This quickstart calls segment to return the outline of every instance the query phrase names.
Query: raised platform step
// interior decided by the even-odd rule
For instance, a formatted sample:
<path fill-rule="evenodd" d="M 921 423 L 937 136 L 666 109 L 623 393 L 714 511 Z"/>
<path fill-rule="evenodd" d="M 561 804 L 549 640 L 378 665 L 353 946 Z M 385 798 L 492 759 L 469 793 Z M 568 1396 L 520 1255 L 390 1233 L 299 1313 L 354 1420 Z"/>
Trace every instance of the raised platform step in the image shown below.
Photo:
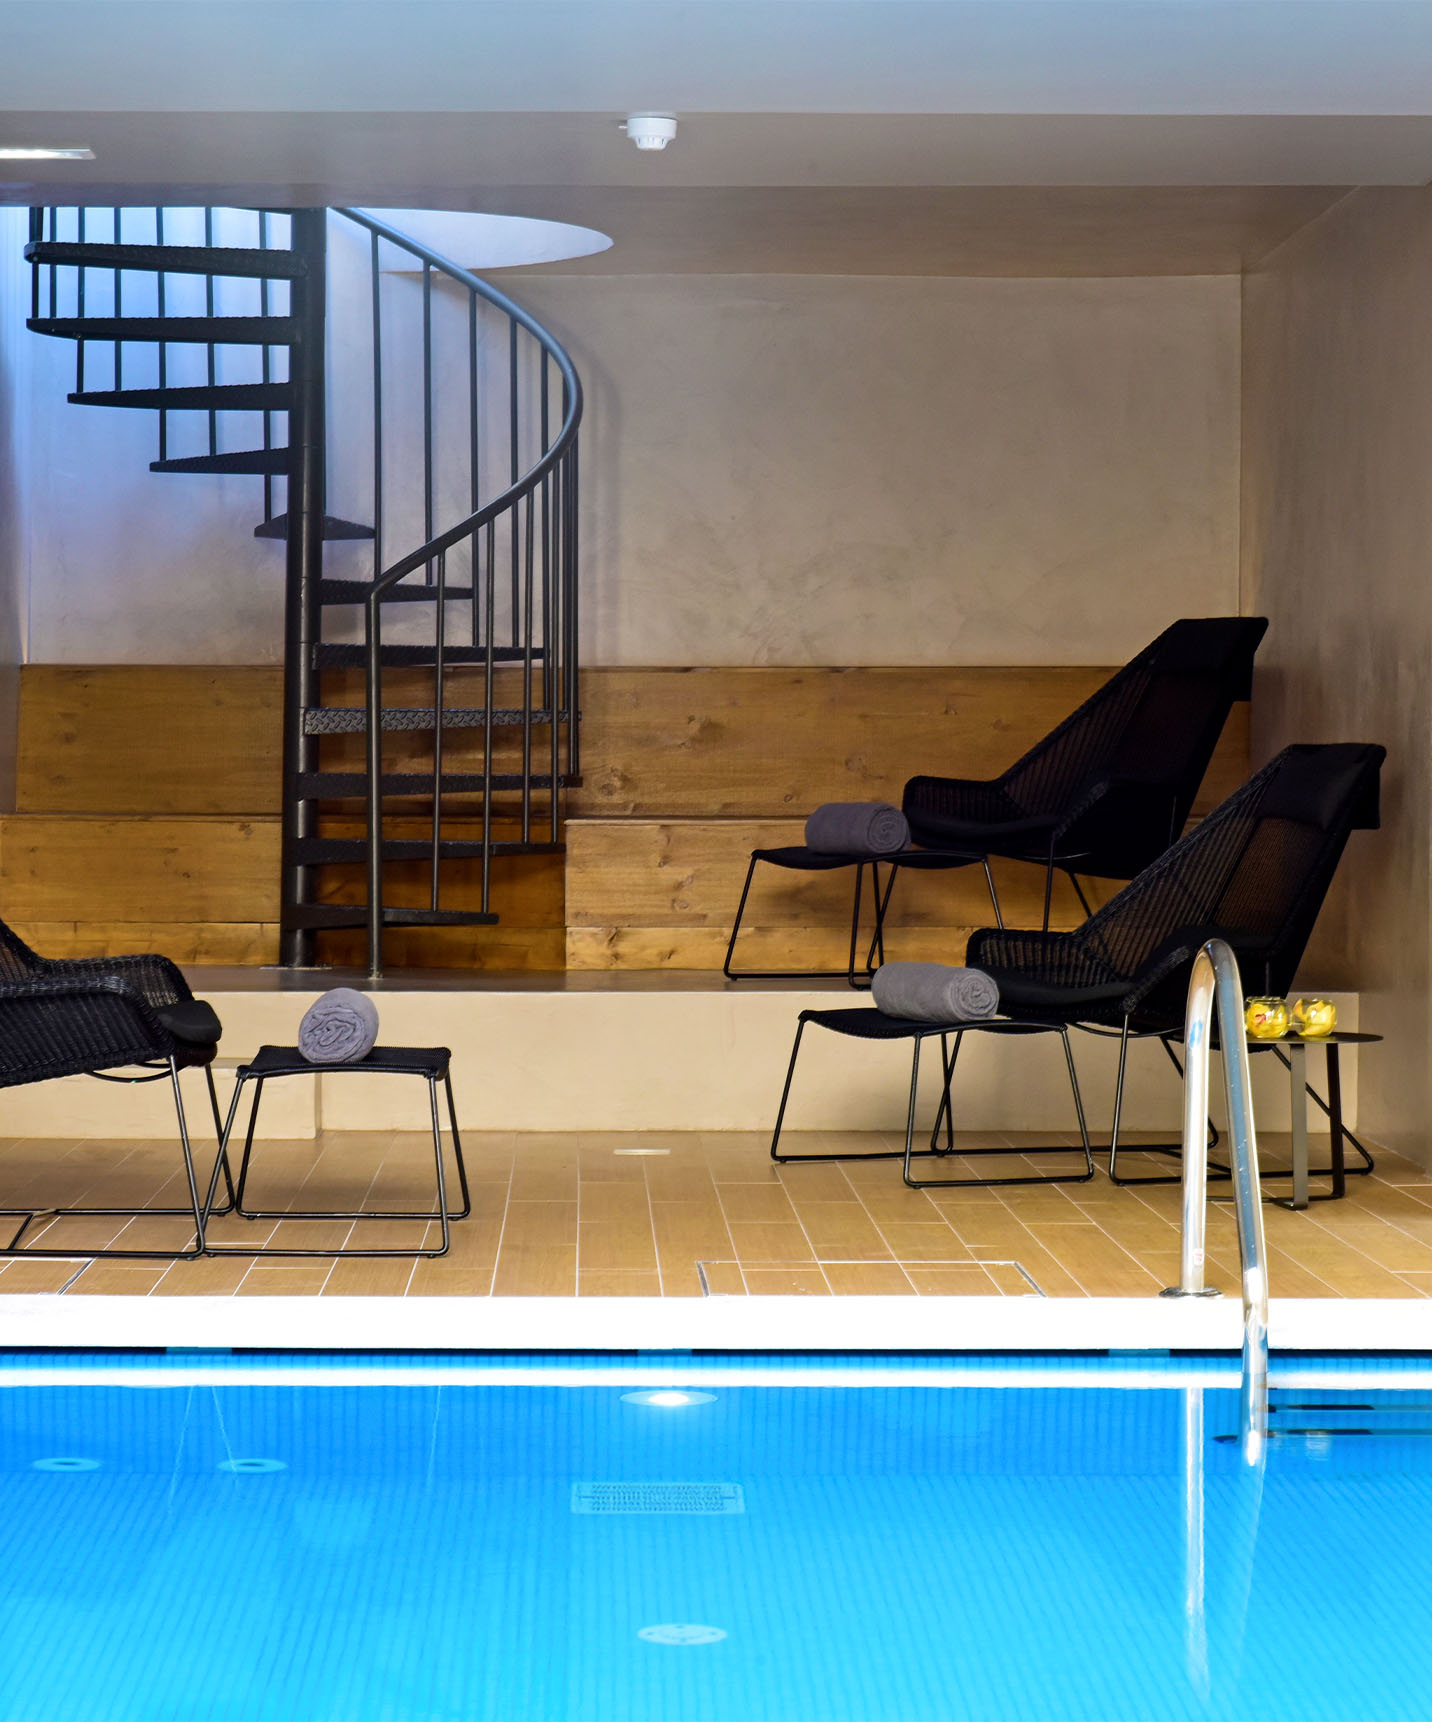
<path fill-rule="evenodd" d="M 367 731 L 367 711 L 361 707 L 317 707 L 304 714 L 304 732 L 311 736 L 334 735 Z M 439 727 L 435 708 L 390 708 L 383 710 L 381 727 L 386 731 L 430 731 Z M 499 708 L 489 714 L 494 727 L 546 726 L 552 722 L 551 711 Z M 446 730 L 485 728 L 490 717 L 485 708 L 447 707 L 441 713 L 441 729 Z M 566 720 L 566 712 L 556 713 L 559 722 Z"/>
<path fill-rule="evenodd" d="M 133 342 L 217 345 L 292 345 L 300 339 L 297 319 L 285 316 L 255 317 L 164 317 L 123 316 L 117 317 L 43 317 L 27 319 L 26 327 L 33 332 L 63 338 Z"/>
<path fill-rule="evenodd" d="M 437 976 L 387 978 L 374 992 L 383 1043 L 452 1047 L 452 1078 L 461 1127 L 467 1131 L 582 1131 L 585 1152 L 600 1160 L 610 1149 L 598 1132 L 771 1131 L 799 1011 L 864 1002 L 841 986 L 734 985 L 660 973 L 646 976 L 470 976 L 443 987 Z M 909 1046 L 862 1043 L 813 1031 L 807 1035 L 789 1105 L 792 1130 L 903 1131 L 910 1071 Z M 961 1050 L 958 1129 L 1073 1131 L 1066 1072 L 1056 1036 L 1016 1040 L 972 1033 Z M 312 1137 L 317 1131 L 424 1129 L 426 1098 L 410 1080 L 317 1073 L 276 1083 L 261 1112 L 259 1128 L 274 1138 Z M 320 993 L 339 984 L 368 989 L 367 977 L 357 968 L 313 971 L 194 971 L 194 991 L 212 1003 L 224 1027 L 220 1058 L 242 1061 L 264 1044 L 294 1044 L 300 1018 Z M 172 1107 L 163 1085 L 127 1090 L 122 1108 L 105 1085 L 76 1078 L 6 1092 L 6 1135 L 172 1139 Z M 1159 1049 L 1142 1044 L 1131 1053 L 1125 1113 L 1129 1130 L 1180 1132 L 1181 1090 Z M 1095 1140 L 1108 1130 L 1118 1045 L 1107 1039 L 1075 1035 L 1074 1051 Z M 1260 1133 L 1289 1127 L 1289 1078 L 1273 1057 L 1254 1057 L 1251 1068 Z M 1356 1129 L 1358 1062 L 1350 1046 L 1342 1054 L 1347 1121 Z M 919 1118 L 927 1127 L 935 1107 L 938 1059 L 923 1061 Z M 1341 996 L 1342 1021 L 1357 1022 L 1357 998 Z M 195 1072 L 183 1080 L 202 1109 L 203 1080 Z M 216 1076 L 224 1102 L 233 1076 L 222 1067 Z M 1327 1151 L 1320 1133 L 1312 1158 L 1319 1165 Z M 1321 1133 L 1323 1116 L 1312 1108 L 1309 1127 Z M 898 1168 L 887 1164 L 890 1185 L 899 1192 Z M 1380 1048 L 1366 1053 L 1375 1077 Z M 530 1170 L 536 1195 L 542 1169 Z"/>
<path fill-rule="evenodd" d="M 72 392 L 68 396 L 69 403 L 108 407 L 171 411 L 288 411 L 293 399 L 292 385 L 287 382 L 193 386 Z"/>
<path fill-rule="evenodd" d="M 322 537 L 324 541 L 370 541 L 376 536 L 372 526 L 325 514 L 323 521 Z M 286 541 L 288 536 L 288 518 L 286 512 L 273 516 L 254 528 L 253 537 Z"/>
<path fill-rule="evenodd" d="M 307 274 L 307 262 L 290 251 L 278 249 L 139 244 L 123 242 L 44 240 L 27 243 L 24 253 L 27 260 L 38 263 L 168 273 L 266 279 L 297 279 Z"/>
<path fill-rule="evenodd" d="M 498 914 L 479 911 L 442 910 L 390 907 L 383 910 L 383 924 L 389 927 L 467 927 L 496 925 L 500 918 Z M 311 929 L 332 929 L 367 928 L 367 915 L 361 906 L 303 905 L 295 911 L 296 924 Z"/>
<path fill-rule="evenodd" d="M 329 579 L 320 582 L 319 599 L 323 605 L 360 605 L 365 603 L 371 589 L 370 583 L 362 581 Z M 400 582 L 384 594 L 382 602 L 436 602 L 436 587 Z M 472 587 L 448 584 L 445 589 L 446 601 L 470 600 L 472 594 Z"/>
<path fill-rule="evenodd" d="M 367 660 L 366 647 L 361 644 L 324 643 L 314 647 L 313 660 L 316 668 L 363 668 Z M 381 662 L 386 667 L 434 667 L 436 658 L 435 648 L 428 645 L 389 645 L 381 647 Z M 445 666 L 485 666 L 488 656 L 486 648 L 479 646 L 448 646 L 443 653 Z M 493 646 L 491 657 L 494 663 L 522 663 L 529 656 L 523 647 Z M 544 648 L 533 647 L 530 660 L 539 663 L 547 657 Z"/>
<path fill-rule="evenodd" d="M 297 779 L 298 794 L 304 798 L 335 799 L 367 797 L 368 780 L 365 772 L 302 772 Z M 525 779 L 519 773 L 503 772 L 489 774 L 444 772 L 439 780 L 439 791 L 445 795 L 483 795 L 489 793 L 520 793 Z M 384 772 L 381 781 L 383 794 L 431 797 L 434 784 L 431 772 Z M 534 791 L 548 791 L 553 783 L 550 774 L 537 773 L 525 780 Z M 563 787 L 581 783 L 581 778 L 559 774 L 557 781 Z"/>
<path fill-rule="evenodd" d="M 282 475 L 288 472 L 289 452 L 286 447 L 259 450 L 227 452 L 153 461 L 149 464 L 151 471 L 164 473 Z"/>
<path fill-rule="evenodd" d="M 296 857 L 303 864 L 317 866 L 365 862 L 367 858 L 366 838 L 318 838 L 298 839 L 295 845 Z M 491 842 L 487 852 L 494 858 L 524 855 L 557 855 L 565 852 L 565 845 L 559 842 L 508 840 Z M 390 861 L 428 862 L 432 856 L 432 842 L 415 839 L 386 839 L 382 846 L 383 859 Z M 481 860 L 484 845 L 478 840 L 441 838 L 438 845 L 439 860 Z"/>

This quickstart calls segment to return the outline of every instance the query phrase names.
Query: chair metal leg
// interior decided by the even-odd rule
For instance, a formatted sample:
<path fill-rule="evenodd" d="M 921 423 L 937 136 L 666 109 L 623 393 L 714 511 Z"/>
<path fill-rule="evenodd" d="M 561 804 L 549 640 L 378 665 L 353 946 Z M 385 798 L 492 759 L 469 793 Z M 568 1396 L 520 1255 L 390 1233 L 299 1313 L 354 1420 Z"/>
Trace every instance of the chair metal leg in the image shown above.
<path fill-rule="evenodd" d="M 79 1260 L 187 1260 L 205 1254 L 205 1216 L 199 1193 L 192 1146 L 179 1078 L 179 1061 L 171 1054 L 167 1060 L 167 1073 L 175 1103 L 186 1181 L 190 1199 L 188 1207 L 154 1207 L 132 1208 L 75 1206 L 62 1208 L 0 1209 L 0 1216 L 20 1218 L 21 1222 L 7 1243 L 0 1247 L 0 1258 Z M 108 1217 L 131 1219 L 184 1216 L 194 1221 L 194 1242 L 184 1249 L 132 1249 L 123 1247 L 51 1249 L 41 1245 L 20 1249 L 20 1240 L 34 1222 L 71 1216 Z M 157 1074 L 162 1079 L 166 1072 L 162 1067 Z M 218 1178 L 218 1164 L 216 1160 L 214 1179 Z"/>
<path fill-rule="evenodd" d="M 1077 874 L 1070 868 L 1066 868 L 1065 871 L 1077 896 L 1086 918 L 1090 918 L 1094 912 L 1079 881 Z"/>
<path fill-rule="evenodd" d="M 450 1074 L 445 1074 L 444 1080 L 454 1155 L 462 1201 L 462 1207 L 451 1215 L 455 1219 L 465 1219 L 471 1214 L 471 1197 L 455 1109 Z"/>
<path fill-rule="evenodd" d="M 1175 1184 L 1181 1182 L 1182 1172 L 1134 1176 L 1120 1176 L 1117 1169 L 1117 1160 L 1120 1149 L 1120 1132 L 1130 1036 L 1128 1018 L 1122 1024 L 1107 1174 L 1111 1182 L 1120 1186 Z M 1181 1156 L 1181 1146 L 1177 1144 L 1132 1143 L 1124 1145 L 1124 1151 L 1157 1154 L 1176 1158 Z M 1159 1035 L 1158 1039 L 1182 1080 L 1183 1070 L 1167 1036 Z M 1231 1179 L 1231 1168 L 1216 1164 L 1210 1164 L 1208 1176 L 1213 1179 Z M 1209 1149 L 1216 1147 L 1221 1137 L 1211 1118 L 1209 1124 Z"/>
<path fill-rule="evenodd" d="M 219 1145 L 219 1154 L 216 1166 L 221 1169 L 226 1184 L 227 1200 L 226 1206 L 215 1211 L 221 1214 L 231 1211 L 234 1203 L 236 1191 L 227 1156 L 225 1145 L 224 1123 L 221 1116 L 216 1088 L 213 1080 L 212 1065 L 205 1065 L 205 1072 L 211 1109 L 216 1131 L 216 1139 Z M 210 1211 L 206 1203 L 206 1215 Z"/>
<path fill-rule="evenodd" d="M 1005 925 L 989 857 L 982 858 L 985 877 L 997 928 L 1004 931 Z"/>
<path fill-rule="evenodd" d="M 950 1050 L 948 1033 L 941 1033 L 942 1077 L 942 1091 L 930 1137 L 930 1150 L 935 1153 L 945 1155 L 954 1152 L 954 1139 L 951 1091 L 956 1062 L 961 1048 L 964 1030 L 956 1031 L 954 1049 Z M 942 1122 L 945 1127 L 945 1147 L 939 1147 L 939 1135 Z"/>
<path fill-rule="evenodd" d="M 433 1257 L 444 1255 L 449 1250 L 451 1238 L 450 1220 L 448 1211 L 441 1131 L 435 1078 L 429 1075 L 428 1084 L 434 1147 L 437 1198 L 440 1221 L 441 1247 L 436 1251 L 426 1253 Z"/>
<path fill-rule="evenodd" d="M 728 944 L 723 967 L 723 973 L 727 979 L 744 978 L 733 972 L 731 965 L 757 862 L 757 856 L 752 854 Z"/>
<path fill-rule="evenodd" d="M 799 1021 L 778 1109 L 770 1150 L 771 1159 L 778 1164 L 807 1162 L 822 1163 L 846 1160 L 879 1160 L 900 1159 L 903 1154 L 903 1150 L 885 1150 L 851 1153 L 823 1154 L 783 1154 L 778 1150 L 795 1070 L 803 1037 L 807 1023 L 803 1016 Z"/>
<path fill-rule="evenodd" d="M 1045 1173 L 996 1178 L 913 1179 L 910 1172 L 913 1111 L 907 1141 L 904 1172 L 906 1186 L 917 1189 L 1006 1187 L 1090 1181 L 1096 1172 L 1078 1078 L 1066 1027 L 1057 1029 L 1062 1041 L 1082 1146 L 1078 1150 L 1061 1146 L 988 1148 L 971 1151 L 971 1159 L 1040 1153 L 1082 1153 L 1084 1170 L 1077 1173 Z M 954 1151 L 953 1108 L 950 1083 L 964 1030 L 957 1034 L 955 1049 L 944 1060 L 945 1086 L 931 1139 L 933 1151 L 944 1155 Z M 933 1147 L 942 1120 L 946 1126 L 947 1148 L 940 1150 Z M 942 1053 L 946 1039 L 942 1034 Z"/>
<path fill-rule="evenodd" d="M 873 963 L 867 960 L 866 973 L 862 977 L 856 967 L 863 876 L 865 865 L 874 863 L 868 858 L 851 857 L 850 864 L 856 867 L 855 897 L 852 915 L 851 934 L 847 965 L 843 969 L 801 970 L 734 970 L 732 963 L 759 856 L 753 855 L 750 862 L 723 964 L 723 976 L 732 981 L 747 979 L 843 979 L 853 987 L 859 987 L 873 972 Z M 879 941 L 883 945 L 882 908 L 877 872 L 875 890 L 877 921 L 871 948 Z"/>

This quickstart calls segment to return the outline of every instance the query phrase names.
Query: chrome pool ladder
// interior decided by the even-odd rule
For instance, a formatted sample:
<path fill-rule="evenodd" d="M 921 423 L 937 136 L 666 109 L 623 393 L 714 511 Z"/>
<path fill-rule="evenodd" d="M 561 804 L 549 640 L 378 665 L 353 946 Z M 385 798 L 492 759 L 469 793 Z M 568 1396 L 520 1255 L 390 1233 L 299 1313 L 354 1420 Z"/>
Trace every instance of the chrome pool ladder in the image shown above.
<path fill-rule="evenodd" d="M 1242 986 L 1236 957 L 1226 941 L 1208 939 L 1195 958 L 1189 986 L 1185 1035 L 1186 1057 L 1182 1156 L 1182 1233 L 1180 1283 L 1163 1296 L 1217 1296 L 1204 1282 L 1207 1187 L 1206 1131 L 1209 1095 L 1209 1054 L 1215 1005 L 1219 1024 L 1228 1111 L 1243 1298 L 1242 1405 L 1241 1423 L 1245 1456 L 1255 1463 L 1266 1440 L 1268 1379 L 1268 1298 L 1265 1243 L 1248 1052 L 1244 1030 Z"/>

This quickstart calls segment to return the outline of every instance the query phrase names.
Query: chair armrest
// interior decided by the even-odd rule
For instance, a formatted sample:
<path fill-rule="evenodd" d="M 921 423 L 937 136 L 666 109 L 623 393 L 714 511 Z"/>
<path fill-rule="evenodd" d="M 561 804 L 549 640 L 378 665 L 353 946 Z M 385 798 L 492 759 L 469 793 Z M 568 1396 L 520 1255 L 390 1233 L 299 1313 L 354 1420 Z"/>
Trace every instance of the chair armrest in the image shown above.
<path fill-rule="evenodd" d="M 140 994 L 150 1006 L 168 1005 L 191 1000 L 193 995 L 180 970 L 170 959 L 157 953 L 105 957 L 46 959 L 44 971 L 45 976 L 74 981 L 84 985 L 96 984 L 105 977 L 112 977 Z"/>
<path fill-rule="evenodd" d="M 0 1087 L 169 1058 L 179 1046 L 141 993 L 114 976 L 97 975 L 87 982 L 53 975 L 0 986 Z"/>
<path fill-rule="evenodd" d="M 971 934 L 966 951 L 966 965 L 973 967 L 1036 972 L 1052 980 L 1058 979 L 1059 958 L 1073 948 L 1074 942 L 1069 932 L 1012 929 L 981 929 Z"/>

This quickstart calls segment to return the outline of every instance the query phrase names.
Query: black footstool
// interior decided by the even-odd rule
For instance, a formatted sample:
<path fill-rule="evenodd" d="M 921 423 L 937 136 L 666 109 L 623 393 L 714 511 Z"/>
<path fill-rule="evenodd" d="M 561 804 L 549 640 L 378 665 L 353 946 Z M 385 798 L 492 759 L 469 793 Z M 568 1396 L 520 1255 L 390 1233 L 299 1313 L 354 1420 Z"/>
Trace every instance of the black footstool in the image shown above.
<path fill-rule="evenodd" d="M 447 1048 L 374 1047 L 364 1059 L 346 1063 L 317 1064 L 305 1059 L 295 1047 L 263 1046 L 251 1061 L 238 1067 L 236 1084 L 223 1131 L 220 1158 L 211 1181 L 204 1212 L 206 1225 L 217 1190 L 219 1167 L 224 1164 L 244 1085 L 251 1081 L 254 1085 L 243 1153 L 234 1194 L 232 1212 L 245 1219 L 439 1220 L 441 1227 L 440 1248 L 356 1248 L 326 1249 L 207 1244 L 207 1255 L 310 1257 L 388 1257 L 431 1258 L 446 1254 L 450 1244 L 450 1221 L 468 1217 L 471 1204 L 449 1073 L 451 1053 Z M 244 1206 L 244 1194 L 253 1146 L 256 1118 L 265 1082 L 290 1075 L 334 1075 L 348 1073 L 411 1074 L 427 1080 L 434 1145 L 437 1207 L 434 1211 L 253 1210 Z M 436 1085 L 440 1079 L 444 1087 L 462 1203 L 459 1210 L 449 1210 Z"/>

